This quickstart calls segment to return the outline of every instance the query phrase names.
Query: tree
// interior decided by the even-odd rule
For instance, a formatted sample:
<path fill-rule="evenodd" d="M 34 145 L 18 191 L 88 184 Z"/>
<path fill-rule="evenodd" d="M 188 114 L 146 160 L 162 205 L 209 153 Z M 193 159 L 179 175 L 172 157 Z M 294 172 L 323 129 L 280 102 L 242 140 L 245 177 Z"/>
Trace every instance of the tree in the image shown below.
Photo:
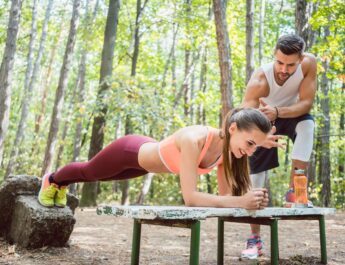
<path fill-rule="evenodd" d="M 313 31 L 309 22 L 309 20 L 316 9 L 317 3 L 313 3 L 312 1 L 302 0 L 296 0 L 295 17 L 295 31 L 297 35 L 301 36 L 304 40 L 306 44 L 306 50 L 307 50 L 313 45 L 315 32 Z"/>
<path fill-rule="evenodd" d="M 59 82 L 56 92 L 55 99 L 51 121 L 50 126 L 49 133 L 44 159 L 41 175 L 46 174 L 51 168 L 54 150 L 56 144 L 59 127 L 64 99 L 64 92 L 67 85 L 68 76 L 70 69 L 73 52 L 75 43 L 77 30 L 79 22 L 79 16 L 80 0 L 74 0 L 73 7 L 72 18 L 71 18 L 69 34 L 66 46 L 65 51 L 63 62 L 60 73 Z"/>
<path fill-rule="evenodd" d="M 330 54 L 328 54 L 326 50 L 322 61 L 323 72 L 321 77 L 321 81 L 320 88 L 321 86 L 322 97 L 320 100 L 321 109 L 323 116 L 321 131 L 320 147 L 322 154 L 320 157 L 319 174 L 319 179 L 322 185 L 321 194 L 321 198 L 323 206 L 329 207 L 331 198 L 330 169 L 330 135 L 330 116 L 329 93 L 329 80 L 327 76 L 327 73 L 329 69 L 330 61 Z M 325 44 L 328 40 L 329 35 L 330 37 L 330 29 L 329 25 L 324 27 L 324 35 L 323 40 Z M 329 0 L 327 1 L 329 5 Z M 330 18 L 330 16 L 327 17 Z"/>
<path fill-rule="evenodd" d="M 247 84 L 251 76 L 254 71 L 254 0 L 246 0 L 246 84 Z"/>
<path fill-rule="evenodd" d="M 221 90 L 221 105 L 222 107 L 221 112 L 221 116 L 223 119 L 228 112 L 233 106 L 232 99 L 232 68 L 230 44 L 228 33 L 226 17 L 226 6 L 224 0 L 213 0 L 213 6 L 215 18 L 216 31 L 218 52 L 219 58 L 219 64 L 221 80 L 220 88 Z"/>
<path fill-rule="evenodd" d="M 136 14 L 134 34 L 133 38 L 134 44 L 134 48 L 132 57 L 131 70 L 131 76 L 133 79 L 136 75 L 137 67 L 137 62 L 139 57 L 140 37 L 140 26 L 142 15 L 148 0 L 145 1 L 142 7 L 141 4 L 141 0 L 137 0 L 136 9 Z M 129 204 L 129 187 L 130 185 L 129 180 L 122 180 L 121 183 L 121 189 L 122 193 L 121 204 L 125 205 Z M 144 183 L 142 189 L 141 194 L 138 199 L 138 201 L 143 201 L 145 195 L 149 189 L 152 179 L 153 175 L 148 174 L 145 176 Z M 125 134 L 133 134 L 133 127 L 131 119 L 131 114 L 127 112 L 125 123 Z M 129 94 L 129 99 L 133 98 Z"/>
<path fill-rule="evenodd" d="M 88 40 L 82 44 L 81 57 L 79 66 L 78 79 L 79 80 L 78 85 L 77 98 L 76 103 L 78 111 L 77 114 L 77 119 L 75 132 L 75 136 L 73 146 L 73 156 L 72 161 L 74 162 L 79 160 L 80 152 L 82 144 L 82 133 L 84 116 L 84 111 L 81 111 L 83 105 L 85 100 L 85 84 L 86 66 L 88 50 L 90 44 Z M 88 7 L 89 1 L 87 1 L 86 6 L 86 10 L 84 20 L 85 26 L 85 31 L 90 35 L 92 34 L 91 27 L 96 17 L 99 4 L 99 0 L 97 0 L 94 7 L 93 13 L 91 19 L 88 11 Z M 76 184 L 71 184 L 69 187 L 69 191 L 73 194 L 76 194 Z"/>
<path fill-rule="evenodd" d="M 265 4 L 266 0 L 261 0 L 260 9 L 259 29 L 259 65 L 262 65 L 263 54 L 264 50 L 263 48 L 264 44 L 264 27 L 265 9 Z"/>
<path fill-rule="evenodd" d="M 27 61 L 28 61 L 25 79 L 24 92 L 24 96 L 21 104 L 22 108 L 20 120 L 17 130 L 15 140 L 13 144 L 11 153 L 8 165 L 6 171 L 5 178 L 9 176 L 15 167 L 15 161 L 18 154 L 20 143 L 23 139 L 25 129 L 29 112 L 29 107 L 31 102 L 32 94 L 39 70 L 42 56 L 44 52 L 45 47 L 45 43 L 50 15 L 52 7 L 53 2 L 54 1 L 50 0 L 47 7 L 44 21 L 42 31 L 37 57 L 34 63 L 34 67 L 32 68 L 33 55 L 34 41 L 36 35 L 37 27 L 36 17 L 37 13 L 37 0 L 34 0 L 32 10 L 32 26 L 30 40 L 29 45 L 29 49 Z"/>
<path fill-rule="evenodd" d="M 0 71 L 0 166 L 2 163 L 4 145 L 4 141 L 7 133 L 9 122 L 9 115 L 11 99 L 11 87 L 14 57 L 16 51 L 16 47 L 17 37 L 20 20 L 21 12 L 22 0 L 12 0 L 8 25 L 7 30 L 7 35 L 6 44 L 3 57 L 1 64 Z"/>
<path fill-rule="evenodd" d="M 120 7 L 120 0 L 110 0 L 105 30 L 101 64 L 99 88 L 97 95 L 97 110 L 93 122 L 92 132 L 89 152 L 88 157 L 90 161 L 103 147 L 104 137 L 105 117 L 108 109 L 104 101 L 107 92 L 111 87 L 111 78 L 113 67 L 113 62 L 115 42 L 118 22 L 118 15 Z M 95 206 L 98 192 L 97 191 L 97 183 L 94 182 L 90 183 L 84 183 L 82 190 L 82 195 L 80 203 L 81 206 Z"/>

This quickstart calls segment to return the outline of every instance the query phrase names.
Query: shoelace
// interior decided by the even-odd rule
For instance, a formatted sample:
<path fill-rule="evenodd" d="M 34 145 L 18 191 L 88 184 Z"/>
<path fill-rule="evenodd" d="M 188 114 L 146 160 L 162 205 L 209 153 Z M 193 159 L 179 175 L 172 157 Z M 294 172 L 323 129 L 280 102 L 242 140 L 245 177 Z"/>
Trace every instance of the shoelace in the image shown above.
<path fill-rule="evenodd" d="M 53 187 L 52 185 L 47 188 L 47 192 L 45 192 L 51 196 L 55 195 L 56 190 L 55 187 Z"/>
<path fill-rule="evenodd" d="M 255 246 L 256 246 L 256 244 L 258 241 L 259 240 L 255 238 L 251 238 L 247 240 L 247 248 L 251 248 Z"/>
<path fill-rule="evenodd" d="M 66 195 L 66 189 L 61 190 L 63 189 L 59 189 L 57 192 L 56 196 L 59 198 L 64 198 Z"/>

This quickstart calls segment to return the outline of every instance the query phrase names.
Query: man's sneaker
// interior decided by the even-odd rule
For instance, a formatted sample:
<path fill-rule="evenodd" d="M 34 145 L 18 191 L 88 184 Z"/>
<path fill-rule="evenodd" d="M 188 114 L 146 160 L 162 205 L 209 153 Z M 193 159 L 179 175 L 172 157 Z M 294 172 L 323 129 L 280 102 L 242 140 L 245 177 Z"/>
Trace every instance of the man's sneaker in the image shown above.
<path fill-rule="evenodd" d="M 57 192 L 55 196 L 55 206 L 60 207 L 62 208 L 66 206 L 67 202 L 67 186 L 62 187 L 58 188 L 57 187 Z"/>
<path fill-rule="evenodd" d="M 246 245 L 246 249 L 241 252 L 241 258 L 246 259 L 256 259 L 263 254 L 262 247 L 263 249 L 263 244 L 261 239 L 260 236 L 252 235 L 247 241 Z"/>
<path fill-rule="evenodd" d="M 54 206 L 54 202 L 55 196 L 57 192 L 57 186 L 54 184 L 49 182 L 49 177 L 51 173 L 47 174 L 42 177 L 42 182 L 38 197 L 38 200 L 41 205 L 48 207 L 52 207 Z"/>

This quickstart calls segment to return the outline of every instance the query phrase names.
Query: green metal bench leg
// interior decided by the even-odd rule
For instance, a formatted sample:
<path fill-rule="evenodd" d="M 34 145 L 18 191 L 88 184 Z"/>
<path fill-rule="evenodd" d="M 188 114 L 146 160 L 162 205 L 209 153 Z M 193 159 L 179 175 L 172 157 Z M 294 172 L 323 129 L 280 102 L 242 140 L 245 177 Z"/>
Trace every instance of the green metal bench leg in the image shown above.
<path fill-rule="evenodd" d="M 327 264 L 327 253 L 326 240 L 325 223 L 325 219 L 323 215 L 322 214 L 319 218 L 319 224 L 320 238 L 321 256 L 321 263 L 326 264 Z"/>
<path fill-rule="evenodd" d="M 141 230 L 141 224 L 139 221 L 139 220 L 134 219 L 133 231 L 132 246 L 131 265 L 138 265 L 139 263 L 140 248 Z"/>
<path fill-rule="evenodd" d="M 190 254 L 190 265 L 198 265 L 199 263 L 199 256 L 200 238 L 200 221 L 195 221 L 191 226 L 191 235 Z"/>
<path fill-rule="evenodd" d="M 270 224 L 271 232 L 271 264 L 274 265 L 278 265 L 279 263 L 279 252 L 278 233 L 278 221 L 277 219 L 273 219 L 271 225 Z"/>
<path fill-rule="evenodd" d="M 219 265 L 223 265 L 224 263 L 224 221 L 220 218 L 218 218 L 218 239 L 217 256 L 217 264 Z"/>

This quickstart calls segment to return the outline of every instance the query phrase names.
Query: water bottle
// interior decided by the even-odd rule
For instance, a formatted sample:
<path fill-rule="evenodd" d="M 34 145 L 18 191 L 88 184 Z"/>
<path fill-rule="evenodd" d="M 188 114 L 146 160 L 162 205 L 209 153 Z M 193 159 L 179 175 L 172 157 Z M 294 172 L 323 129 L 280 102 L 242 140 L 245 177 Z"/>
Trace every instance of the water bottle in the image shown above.
<path fill-rule="evenodd" d="M 293 180 L 294 184 L 295 198 L 295 207 L 307 207 L 308 202 L 307 187 L 307 178 L 303 169 L 299 169 L 295 168 L 294 174 L 294 178 Z"/>

